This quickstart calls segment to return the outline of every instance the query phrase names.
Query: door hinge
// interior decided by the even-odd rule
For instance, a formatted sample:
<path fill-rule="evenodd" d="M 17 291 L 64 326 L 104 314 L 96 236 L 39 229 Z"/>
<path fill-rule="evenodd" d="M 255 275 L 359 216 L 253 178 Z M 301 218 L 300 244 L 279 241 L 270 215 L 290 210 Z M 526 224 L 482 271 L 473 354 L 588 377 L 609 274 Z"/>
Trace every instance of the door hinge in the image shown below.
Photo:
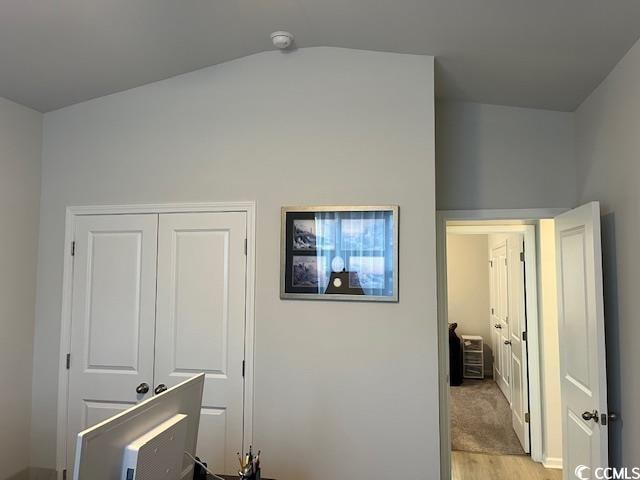
<path fill-rule="evenodd" d="M 521 262 L 525 262 L 525 254 L 524 252 L 520 252 L 520 260 Z"/>
<path fill-rule="evenodd" d="M 527 340 L 527 332 L 525 331 L 523 332 L 522 333 L 522 340 L 526 342 Z"/>
<path fill-rule="evenodd" d="M 71 361 L 71 355 L 72 354 L 68 353 L 66 355 L 66 369 L 68 370 L 70 369 Z"/>
<path fill-rule="evenodd" d="M 530 413 L 528 412 L 525 413 L 525 417 L 524 419 L 525 423 L 530 423 Z"/>
<path fill-rule="evenodd" d="M 72 241 L 71 244 L 71 256 L 75 256 L 76 241 Z"/>
<path fill-rule="evenodd" d="M 491 308 L 491 313 L 493 316 L 494 312 L 494 308 Z"/>
<path fill-rule="evenodd" d="M 490 267 L 492 268 L 493 266 L 493 261 L 491 260 L 489 260 Z"/>
<path fill-rule="evenodd" d="M 242 376 L 244 379 L 245 375 L 245 368 L 246 364 L 244 359 L 242 362 Z"/>
<path fill-rule="evenodd" d="M 65 469 L 63 469 L 62 474 L 62 479 L 65 480 L 67 479 L 67 470 Z"/>
<path fill-rule="evenodd" d="M 507 258 L 505 258 L 504 261 L 505 265 L 507 266 L 508 265 Z"/>
<path fill-rule="evenodd" d="M 244 252 L 246 256 L 248 252 L 248 239 L 245 238 L 244 243 Z"/>

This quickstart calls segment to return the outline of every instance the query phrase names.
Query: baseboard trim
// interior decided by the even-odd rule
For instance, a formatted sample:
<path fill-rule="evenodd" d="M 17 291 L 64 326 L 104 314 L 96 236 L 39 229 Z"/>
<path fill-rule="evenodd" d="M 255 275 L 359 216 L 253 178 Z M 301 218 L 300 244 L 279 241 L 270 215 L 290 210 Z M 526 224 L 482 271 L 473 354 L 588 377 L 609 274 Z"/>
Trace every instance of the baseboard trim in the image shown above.
<path fill-rule="evenodd" d="M 33 468 L 28 468 L 6 479 L 7 480 L 56 480 L 56 471 L 51 469 L 41 468 L 35 468 L 31 467 Z"/>
<path fill-rule="evenodd" d="M 552 469 L 562 469 L 562 458 L 560 457 L 548 457 L 544 454 L 542 461 L 542 463 L 545 468 Z"/>
<path fill-rule="evenodd" d="M 29 470 L 28 468 L 26 469 L 21 471 L 11 476 L 6 478 L 6 480 L 29 480 Z"/>

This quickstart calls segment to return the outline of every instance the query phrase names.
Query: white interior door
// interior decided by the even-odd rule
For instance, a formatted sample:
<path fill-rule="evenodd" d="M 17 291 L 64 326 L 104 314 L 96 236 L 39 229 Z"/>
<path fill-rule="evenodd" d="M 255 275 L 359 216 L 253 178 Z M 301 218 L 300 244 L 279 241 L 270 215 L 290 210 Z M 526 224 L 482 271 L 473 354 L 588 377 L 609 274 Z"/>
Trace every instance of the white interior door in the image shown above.
<path fill-rule="evenodd" d="M 555 226 L 556 232 L 557 280 L 560 356 L 563 438 L 564 479 L 574 478 L 575 467 L 582 465 L 592 468 L 608 466 L 608 433 L 605 342 L 600 224 L 600 208 L 598 202 L 592 202 L 556 217 Z"/>
<path fill-rule="evenodd" d="M 493 378 L 497 383 L 497 377 L 501 375 L 501 372 L 499 362 L 499 353 L 498 349 L 500 334 L 498 327 L 499 323 L 497 312 L 498 295 L 497 290 L 497 276 L 496 259 L 492 250 L 490 253 L 489 263 L 490 289 L 490 321 L 491 343 L 493 366 Z"/>
<path fill-rule="evenodd" d="M 243 402 L 244 382 L 243 375 L 245 324 L 246 259 L 245 250 L 246 228 L 246 213 L 222 213 L 161 214 L 159 221 L 155 386 L 165 385 L 170 387 L 199 372 L 204 372 L 206 377 L 197 452 L 218 473 L 235 474 L 238 468 L 236 452 L 243 449 Z"/>
<path fill-rule="evenodd" d="M 529 424 L 526 417 L 529 411 L 528 385 L 527 348 L 524 338 L 526 327 L 525 290 L 524 251 L 524 238 L 520 235 L 513 235 L 508 238 L 508 296 L 509 342 L 506 346 L 510 349 L 511 395 L 512 425 L 525 452 L 530 453 L 530 443 Z"/>
<path fill-rule="evenodd" d="M 95 215 L 77 217 L 74 233 L 75 249 L 73 268 L 70 369 L 69 376 L 67 446 L 67 471 L 72 471 L 76 437 L 79 432 L 125 409 L 151 395 L 150 389 L 147 393 L 137 393 L 136 388 L 146 382 L 150 387 L 153 382 L 156 270 L 157 215 Z"/>
<path fill-rule="evenodd" d="M 492 249 L 492 268 L 495 272 L 495 299 L 496 303 L 493 314 L 494 321 L 493 325 L 494 339 L 494 379 L 509 402 L 511 401 L 510 382 L 510 375 L 511 353 L 508 343 L 509 339 L 508 296 L 507 246 L 506 241 Z"/>

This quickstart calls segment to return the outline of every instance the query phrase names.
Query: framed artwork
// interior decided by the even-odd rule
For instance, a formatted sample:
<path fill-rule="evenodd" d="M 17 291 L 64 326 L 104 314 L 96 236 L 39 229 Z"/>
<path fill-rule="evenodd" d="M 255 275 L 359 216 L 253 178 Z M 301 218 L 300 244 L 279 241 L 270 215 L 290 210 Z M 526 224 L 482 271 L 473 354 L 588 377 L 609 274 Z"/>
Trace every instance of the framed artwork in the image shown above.
<path fill-rule="evenodd" d="M 344 300 L 398 302 L 398 266 L 399 206 L 313 206 L 308 207 L 283 207 L 281 215 L 282 228 L 281 235 L 281 299 Z"/>

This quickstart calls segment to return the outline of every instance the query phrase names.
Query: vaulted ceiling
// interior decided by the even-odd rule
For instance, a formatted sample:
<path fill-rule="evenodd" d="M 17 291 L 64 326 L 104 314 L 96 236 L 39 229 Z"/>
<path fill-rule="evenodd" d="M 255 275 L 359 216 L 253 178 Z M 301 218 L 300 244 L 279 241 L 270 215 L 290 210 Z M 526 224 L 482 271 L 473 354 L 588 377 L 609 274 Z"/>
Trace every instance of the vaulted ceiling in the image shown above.
<path fill-rule="evenodd" d="M 285 29 L 295 33 L 297 47 L 332 46 L 437 56 L 437 97 L 445 99 L 570 111 L 578 107 L 640 36 L 640 0 L 56 0 L 1 0 L 0 5 L 0 95 L 43 112 L 273 48 L 268 37 L 273 30 Z"/>

